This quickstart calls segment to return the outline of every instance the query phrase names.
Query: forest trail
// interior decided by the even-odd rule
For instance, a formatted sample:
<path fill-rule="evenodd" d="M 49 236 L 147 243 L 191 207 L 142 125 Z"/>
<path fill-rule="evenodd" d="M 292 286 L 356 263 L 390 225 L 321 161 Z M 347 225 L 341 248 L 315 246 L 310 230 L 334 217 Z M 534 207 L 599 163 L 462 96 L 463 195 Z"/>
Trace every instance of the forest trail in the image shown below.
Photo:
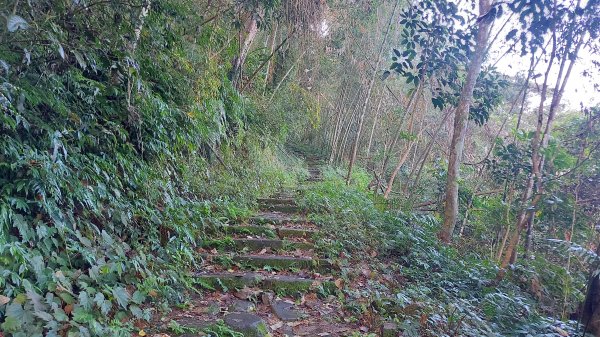
<path fill-rule="evenodd" d="M 225 326 L 246 336 L 349 336 L 355 333 L 373 332 L 345 311 L 342 303 L 335 294 L 341 286 L 340 269 L 317 248 L 326 241 L 320 241 L 319 225 L 309 221 L 304 210 L 296 204 L 296 199 L 306 185 L 322 180 L 319 159 L 307 158 L 309 176 L 306 181 L 294 190 L 282 191 L 268 198 L 258 199 L 259 211 L 245 223 L 238 223 L 226 226 L 221 234 L 227 237 L 222 241 L 212 241 L 204 245 L 202 254 L 205 259 L 201 271 L 194 276 L 204 290 L 201 295 L 191 298 L 186 308 L 174 310 L 163 322 L 174 322 L 180 329 L 166 328 L 170 331 L 179 330 L 179 336 L 193 337 L 206 335 L 198 332 L 224 328 L 214 324 L 222 320 Z M 394 336 L 393 328 L 388 324 L 385 332 L 377 330 L 377 335 Z"/>

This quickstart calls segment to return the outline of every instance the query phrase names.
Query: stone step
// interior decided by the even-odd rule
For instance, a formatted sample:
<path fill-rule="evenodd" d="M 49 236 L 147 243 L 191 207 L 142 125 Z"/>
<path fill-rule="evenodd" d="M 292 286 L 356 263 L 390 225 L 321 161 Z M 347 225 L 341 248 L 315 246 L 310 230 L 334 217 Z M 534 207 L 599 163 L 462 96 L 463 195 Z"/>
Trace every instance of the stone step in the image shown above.
<path fill-rule="evenodd" d="M 231 247 L 237 250 L 241 250 L 245 248 L 252 250 L 260 250 L 264 248 L 269 248 L 273 250 L 297 250 L 295 249 L 305 250 L 314 249 L 314 244 L 307 242 L 297 242 L 285 240 L 278 239 L 254 238 L 250 239 L 246 238 L 234 238 Z M 223 244 L 214 245 L 209 242 L 203 247 L 208 248 L 218 248 Z"/>
<path fill-rule="evenodd" d="M 299 213 L 301 210 L 299 206 L 290 204 L 259 204 L 259 209 L 262 211 L 269 211 L 285 213 Z"/>
<path fill-rule="evenodd" d="M 271 267 L 280 270 L 289 270 L 294 268 L 303 269 L 307 269 L 324 273 L 331 273 L 333 269 L 332 265 L 327 260 L 323 259 L 303 258 L 299 257 L 272 255 L 238 255 L 231 258 L 233 261 L 240 264 L 255 268 Z"/>
<path fill-rule="evenodd" d="M 295 199 L 291 197 L 270 197 L 268 198 L 259 198 L 258 197 L 257 202 L 262 205 L 271 205 L 275 204 L 288 205 L 295 205 Z"/>
<path fill-rule="evenodd" d="M 224 227 L 227 234 L 239 234 L 258 235 L 270 238 L 278 237 L 283 239 L 286 238 L 310 238 L 318 232 L 316 230 L 308 229 L 297 228 L 281 227 L 274 227 L 270 228 L 266 226 L 254 225 L 235 225 Z"/>
<path fill-rule="evenodd" d="M 287 214 L 279 212 L 259 212 L 254 216 L 250 218 L 250 224 L 273 224 L 277 225 L 294 224 L 305 224 L 310 223 L 306 217 L 302 215 L 294 214 Z"/>
<path fill-rule="evenodd" d="M 238 264 L 242 267 L 247 267 L 259 269 L 264 269 L 266 266 L 276 270 L 306 269 L 324 274 L 330 274 L 336 269 L 328 260 L 324 259 L 305 257 L 286 256 L 278 255 L 265 255 L 241 254 L 229 257 L 229 260 L 234 263 Z M 207 261 L 219 257 L 215 255 L 204 254 L 202 255 Z"/>
<path fill-rule="evenodd" d="M 258 273 L 228 272 L 219 272 L 215 273 L 197 273 L 193 275 L 199 282 L 201 286 L 207 287 L 224 291 L 239 289 L 246 287 L 255 287 L 280 293 L 291 294 L 302 293 L 317 289 L 321 287 L 325 290 L 333 293 L 336 288 L 335 284 L 330 281 L 322 281 L 314 279 L 285 275 L 267 275 Z"/>

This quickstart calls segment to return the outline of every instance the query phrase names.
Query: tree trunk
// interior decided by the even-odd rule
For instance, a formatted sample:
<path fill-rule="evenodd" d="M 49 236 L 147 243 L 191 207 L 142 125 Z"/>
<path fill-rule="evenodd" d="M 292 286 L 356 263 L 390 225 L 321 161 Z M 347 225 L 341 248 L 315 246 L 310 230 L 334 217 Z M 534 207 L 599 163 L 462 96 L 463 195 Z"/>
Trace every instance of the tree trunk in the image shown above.
<path fill-rule="evenodd" d="M 375 66 L 368 87 L 365 99 L 362 106 L 362 110 L 358 122 L 357 131 L 349 163 L 348 172 L 346 178 L 346 184 L 350 184 L 350 180 L 352 171 L 356 158 L 364 121 L 366 114 L 368 105 L 370 100 L 373 87 L 378 74 L 384 48 L 396 11 L 398 5 L 400 1 L 396 1 L 389 19 L 387 27 L 383 37 L 383 40 L 379 49 Z"/>
<path fill-rule="evenodd" d="M 414 179 L 412 177 L 414 173 L 414 168 L 412 171 L 403 188 L 403 192 L 407 194 L 410 185 L 414 186 L 418 186 L 418 182 L 419 182 L 422 171 L 432 149 L 435 142 L 435 139 L 441 130 L 452 110 L 447 110 L 444 115 L 442 120 L 438 126 L 435 131 L 431 136 L 431 138 L 421 156 L 416 163 L 420 163 Z M 409 197 L 412 196 L 412 191 Z"/>
<path fill-rule="evenodd" d="M 368 157 L 369 159 L 371 150 L 374 133 L 377 123 L 379 115 L 379 114 L 383 100 L 384 95 L 381 95 L 375 114 L 370 134 L 367 148 L 366 153 L 367 159 Z"/>
<path fill-rule="evenodd" d="M 548 90 L 548 79 L 554 61 L 556 57 L 558 48 L 557 43 L 556 31 L 553 31 L 552 40 L 553 45 L 547 68 L 545 73 L 538 110 L 538 119 L 535 133 L 533 138 L 531 147 L 532 167 L 532 172 L 529 176 L 526 189 L 520 202 L 523 206 L 527 205 L 531 199 L 529 207 L 525 207 L 521 210 L 513 233 L 501 264 L 501 270 L 505 269 L 510 263 L 512 257 L 515 253 L 519 238 L 527 223 L 527 213 L 534 211 L 543 194 L 544 184 L 543 180 L 544 158 L 541 151 L 547 146 L 555 115 L 563 95 L 565 87 L 577 58 L 578 53 L 584 41 L 584 37 L 580 37 L 576 44 L 572 54 L 574 57 L 563 57 L 560 66 L 556 81 L 556 86 L 557 90 L 554 89 L 545 127 L 544 126 L 544 103 L 546 102 Z M 571 50 L 573 40 L 569 40 L 565 50 Z M 501 271 L 497 276 L 497 280 L 502 279 L 505 273 Z M 565 69 L 567 62 L 569 62 L 566 72 Z"/>
<path fill-rule="evenodd" d="M 597 275 L 596 270 L 600 268 L 600 263 L 596 262 L 591 269 L 590 276 L 588 282 L 588 288 L 585 300 L 582 307 L 582 321 L 584 325 L 584 333 L 588 332 L 596 336 L 600 335 L 600 275 Z M 596 249 L 596 255 L 600 255 L 600 242 Z"/>
<path fill-rule="evenodd" d="M 244 42 L 240 41 L 241 47 L 239 53 L 239 55 L 235 57 L 232 63 L 233 67 L 229 75 L 229 78 L 232 82 L 235 87 L 239 85 L 242 74 L 242 69 L 251 46 L 256 37 L 258 30 L 258 21 L 259 15 L 256 13 L 252 13 L 245 26 L 245 30 L 247 34 L 243 40 Z"/>
<path fill-rule="evenodd" d="M 269 83 L 269 76 L 272 75 L 275 62 L 271 60 L 273 58 L 269 57 L 266 69 L 264 81 L 263 96 L 265 95 L 267 87 Z M 274 53 L 277 36 L 278 30 L 278 22 L 276 22 L 273 34 L 270 49 L 272 55 Z"/>
<path fill-rule="evenodd" d="M 490 27 L 493 19 L 484 16 L 491 8 L 490 0 L 480 0 L 479 5 L 480 21 L 479 21 L 474 55 L 469 65 L 466 80 L 462 89 L 458 105 L 455 114 L 454 127 L 453 134 L 449 151 L 449 161 L 446 186 L 446 194 L 444 214 L 444 223 L 439 235 L 441 241 L 447 243 L 451 241 L 455 226 L 458 213 L 458 182 L 460 165 L 464 146 L 464 141 L 471 102 L 473 95 L 473 91 L 485 57 L 485 52 L 490 33 Z"/>

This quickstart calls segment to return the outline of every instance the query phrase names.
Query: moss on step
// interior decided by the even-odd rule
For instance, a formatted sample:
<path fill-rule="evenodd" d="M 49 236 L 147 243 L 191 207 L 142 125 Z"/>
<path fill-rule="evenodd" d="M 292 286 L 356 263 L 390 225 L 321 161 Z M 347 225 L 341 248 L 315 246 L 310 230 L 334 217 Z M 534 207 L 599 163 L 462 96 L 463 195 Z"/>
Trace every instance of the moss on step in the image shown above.
<path fill-rule="evenodd" d="M 329 273 L 333 271 L 333 267 L 327 260 L 323 259 L 301 258 L 284 256 L 251 255 L 239 255 L 231 257 L 233 261 L 242 265 L 254 268 L 259 268 L 270 267 L 276 270 L 307 269 L 324 273 Z"/>
<path fill-rule="evenodd" d="M 228 291 L 248 287 L 259 287 L 263 290 L 268 290 L 273 291 L 279 294 L 294 295 L 314 290 L 322 290 L 329 293 L 334 293 L 337 289 L 334 283 L 329 281 L 321 281 L 293 276 L 279 275 L 263 275 L 256 273 L 248 272 L 250 273 L 200 273 L 195 275 L 198 285 L 204 288 L 209 285 L 209 289 L 219 289 L 224 291 Z"/>

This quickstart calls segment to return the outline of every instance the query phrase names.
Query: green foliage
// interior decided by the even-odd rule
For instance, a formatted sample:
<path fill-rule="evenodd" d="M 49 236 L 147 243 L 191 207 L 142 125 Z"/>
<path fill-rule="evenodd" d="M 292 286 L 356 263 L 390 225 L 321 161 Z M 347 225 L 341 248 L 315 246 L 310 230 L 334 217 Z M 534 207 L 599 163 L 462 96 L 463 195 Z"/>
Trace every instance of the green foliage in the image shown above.
<path fill-rule="evenodd" d="M 15 15 L 10 16 L 6 32 L 2 31 L 0 88 L 0 294 L 9 300 L 0 306 L 1 330 L 14 336 L 130 336 L 133 319 L 149 320 L 151 312 L 143 304 L 160 308 L 180 299 L 182 289 L 191 284 L 186 272 L 196 264 L 194 248 L 208 227 L 219 225 L 228 218 L 246 217 L 256 196 L 267 194 L 286 184 L 293 184 L 300 169 L 284 173 L 288 166 L 278 159 L 282 151 L 274 150 L 279 140 L 277 133 L 257 132 L 264 123 L 254 106 L 233 88 L 220 64 L 230 57 L 225 31 L 217 26 L 200 28 L 203 20 L 194 2 L 153 2 L 145 17 L 145 3 L 43 1 L 28 5 L 14 1 Z M 199 28 L 198 40 L 190 39 L 189 27 Z M 219 46 L 224 52 L 215 56 L 209 50 Z"/>

